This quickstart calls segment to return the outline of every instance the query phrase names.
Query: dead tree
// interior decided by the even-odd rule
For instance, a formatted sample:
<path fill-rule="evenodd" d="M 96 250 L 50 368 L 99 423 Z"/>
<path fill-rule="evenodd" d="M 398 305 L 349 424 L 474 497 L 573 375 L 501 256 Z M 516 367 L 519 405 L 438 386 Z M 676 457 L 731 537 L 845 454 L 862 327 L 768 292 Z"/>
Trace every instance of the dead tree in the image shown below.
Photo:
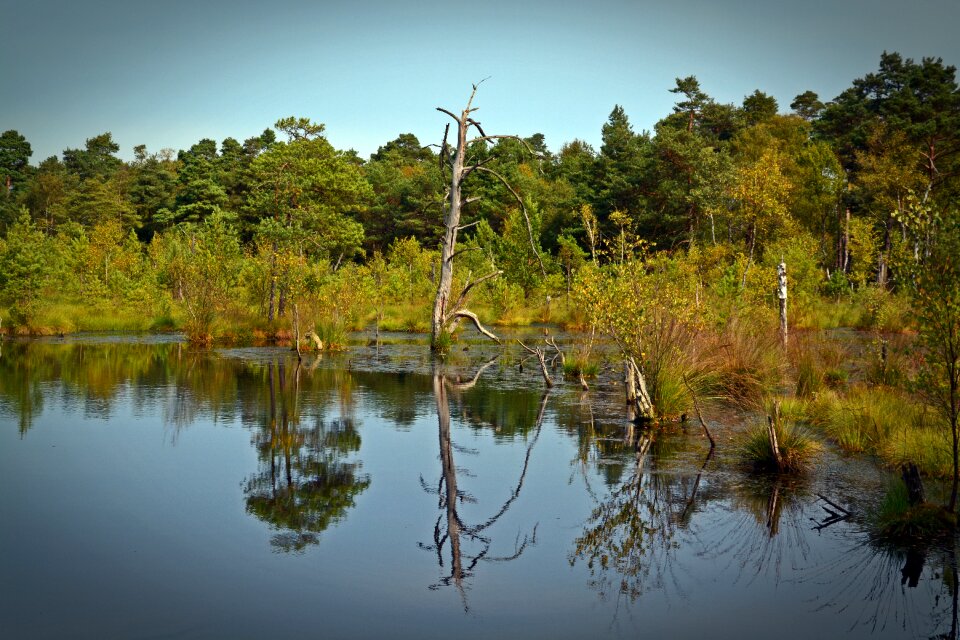
<path fill-rule="evenodd" d="M 788 346 L 787 298 L 788 294 L 787 285 L 787 273 L 785 261 L 781 261 L 777 267 L 777 276 L 778 280 L 777 295 L 779 303 L 780 319 L 780 335 L 784 349 Z"/>
<path fill-rule="evenodd" d="M 500 339 L 483 326 L 477 316 L 466 308 L 467 297 L 471 289 L 482 282 L 499 276 L 502 272 L 496 269 L 474 280 L 469 279 L 455 302 L 451 300 L 454 266 L 454 260 L 458 253 L 456 247 L 459 232 L 475 223 L 461 225 L 461 215 L 463 206 L 480 198 L 464 196 L 462 191 L 465 180 L 475 172 L 487 173 L 498 179 L 517 200 L 526 221 L 532 249 L 544 272 L 543 264 L 535 245 L 530 220 L 520 196 L 500 173 L 486 166 L 489 158 L 473 162 L 467 160 L 467 151 L 474 143 L 493 144 L 500 139 L 514 139 L 529 147 L 520 137 L 511 135 L 487 135 L 472 115 L 478 109 L 472 105 L 478 86 L 474 84 L 469 100 L 459 116 L 448 110 L 440 107 L 436 109 L 451 117 L 456 124 L 456 144 L 452 148 L 447 141 L 451 126 L 446 127 L 439 155 L 441 170 L 445 172 L 449 168 L 449 182 L 444 205 L 444 232 L 441 241 L 441 258 L 438 285 L 431 322 L 432 345 L 435 350 L 439 344 L 438 339 L 443 333 L 451 331 L 463 318 L 471 321 L 480 333 L 500 343 Z M 470 137 L 473 128 L 478 134 L 474 137 Z"/>
<path fill-rule="evenodd" d="M 648 421 L 655 418 L 655 409 L 648 391 L 645 377 L 633 357 L 627 357 L 625 361 L 625 377 L 626 399 L 627 404 L 636 408 L 638 419 Z"/>

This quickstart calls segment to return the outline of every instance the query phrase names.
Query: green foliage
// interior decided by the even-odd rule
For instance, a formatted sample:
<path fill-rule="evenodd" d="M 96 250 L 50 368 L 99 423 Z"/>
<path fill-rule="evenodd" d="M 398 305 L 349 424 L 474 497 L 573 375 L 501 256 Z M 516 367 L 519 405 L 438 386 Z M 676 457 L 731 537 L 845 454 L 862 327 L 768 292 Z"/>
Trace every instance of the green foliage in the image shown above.
<path fill-rule="evenodd" d="M 155 237 L 151 249 L 152 254 L 179 297 L 186 315 L 184 330 L 191 342 L 208 343 L 213 339 L 213 326 L 219 314 L 223 313 L 235 296 L 233 292 L 238 278 L 238 267 L 242 255 L 235 231 L 221 215 L 213 215 L 200 225 L 185 225 Z"/>
<path fill-rule="evenodd" d="M 8 231 L 4 240 L 0 247 L 0 293 L 5 304 L 10 305 L 10 317 L 14 325 L 29 326 L 35 318 L 50 282 L 54 266 L 51 260 L 53 253 L 50 241 L 33 223 L 25 212 Z"/>
<path fill-rule="evenodd" d="M 960 482 L 960 259 L 960 211 L 950 210 L 928 256 L 914 280 L 913 297 L 919 319 L 920 337 L 925 349 L 925 360 L 920 372 L 921 388 L 928 401 L 939 411 L 950 438 L 952 458 L 952 489 L 948 508 L 952 511 L 956 508 L 958 489 Z"/>

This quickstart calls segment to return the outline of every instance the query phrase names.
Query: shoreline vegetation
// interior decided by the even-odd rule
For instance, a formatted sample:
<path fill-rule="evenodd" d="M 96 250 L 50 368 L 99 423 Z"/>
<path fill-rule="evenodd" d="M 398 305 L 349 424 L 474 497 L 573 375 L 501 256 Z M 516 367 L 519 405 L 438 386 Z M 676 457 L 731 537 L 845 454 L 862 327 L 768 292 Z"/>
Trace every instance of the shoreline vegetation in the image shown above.
<path fill-rule="evenodd" d="M 789 114 L 759 89 L 738 105 L 718 103 L 701 91 L 696 77 L 676 78 L 676 106 L 649 132 L 635 132 L 620 105 L 603 125 L 599 151 L 576 139 L 551 152 L 542 136 L 487 135 L 473 116 L 477 85 L 461 114 L 437 108 L 456 122 L 432 147 L 404 133 L 365 160 L 329 144 L 322 124 L 290 116 L 246 141 L 205 139 L 179 152 L 136 147 L 134 161 L 122 161 L 109 132 L 32 166 L 29 141 L 12 129 L 0 135 L 0 173 L 7 187 L 0 199 L 0 335 L 35 336 L 87 332 L 183 332 L 192 345 L 280 343 L 302 349 L 343 350 L 351 332 L 371 328 L 376 343 L 382 331 L 430 334 L 429 345 L 441 358 L 456 346 L 459 333 L 475 330 L 499 343 L 498 328 L 549 325 L 572 331 L 564 345 L 539 340 L 523 347 L 539 358 L 545 383 L 552 387 L 544 356 L 560 358 L 567 379 L 587 390 L 598 368 L 598 342 L 610 344 L 625 369 L 626 397 L 643 423 L 676 421 L 713 403 L 733 403 L 763 418 L 743 445 L 743 456 L 759 472 L 804 473 L 826 441 L 848 454 L 870 455 L 892 470 L 916 465 L 921 475 L 951 482 L 944 518 L 894 496 L 888 502 L 932 522 L 954 522 L 960 479 L 960 98 L 953 68 L 932 57 L 918 62 L 885 52 L 877 69 L 825 104 L 809 91 L 795 97 Z"/>

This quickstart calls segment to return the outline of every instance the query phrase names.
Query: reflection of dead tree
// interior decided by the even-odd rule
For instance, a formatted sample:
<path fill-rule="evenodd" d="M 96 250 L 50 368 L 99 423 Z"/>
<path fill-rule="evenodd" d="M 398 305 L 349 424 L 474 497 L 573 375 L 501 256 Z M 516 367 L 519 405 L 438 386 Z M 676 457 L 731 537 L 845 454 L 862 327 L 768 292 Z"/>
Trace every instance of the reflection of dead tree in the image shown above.
<path fill-rule="evenodd" d="M 711 454 L 716 445 L 715 441 L 704 419 L 701 411 L 696 393 L 684 374 L 683 381 L 691 395 L 694 406 L 695 412 L 702 427 L 710 443 L 710 448 Z"/>
<path fill-rule="evenodd" d="M 456 466 L 454 460 L 454 451 L 458 449 L 451 439 L 448 387 L 458 392 L 474 386 L 481 372 L 492 364 L 492 360 L 485 364 L 470 383 L 451 383 L 439 372 L 435 372 L 433 383 L 439 423 L 439 441 L 442 475 L 436 489 L 428 487 L 421 477 L 421 484 L 425 490 L 438 496 L 438 505 L 443 511 L 434 525 L 433 545 L 420 544 L 420 548 L 435 551 L 440 567 L 444 566 L 443 547 L 449 543 L 450 557 L 450 571 L 432 589 L 454 585 L 460 593 L 465 611 L 469 609 L 466 599 L 464 580 L 473 575 L 473 571 L 479 562 L 505 562 L 518 558 L 528 546 L 536 543 L 536 524 L 529 535 L 518 536 L 515 542 L 513 553 L 503 556 L 490 555 L 492 539 L 487 532 L 505 514 L 520 495 L 526 476 L 532 452 L 541 432 L 548 395 L 544 393 L 536 422 L 534 435 L 529 442 L 519 478 L 509 497 L 493 515 L 480 524 L 467 524 L 459 517 L 458 504 L 476 501 L 458 487 Z M 470 554 L 464 550 L 464 542 L 479 545 L 479 551 Z"/>
<path fill-rule="evenodd" d="M 455 389 L 459 391 L 469 390 L 476 385 L 481 375 L 499 359 L 499 354 L 497 354 L 478 369 L 472 379 L 467 382 L 462 382 L 458 375 L 456 383 L 447 383 Z"/>
<path fill-rule="evenodd" d="M 703 473 L 710 461 L 714 453 L 715 449 L 711 438 L 711 446 L 695 479 L 691 493 L 684 508 L 679 517 L 679 522 L 685 525 L 689 525 L 689 518 L 696 501 Z"/>

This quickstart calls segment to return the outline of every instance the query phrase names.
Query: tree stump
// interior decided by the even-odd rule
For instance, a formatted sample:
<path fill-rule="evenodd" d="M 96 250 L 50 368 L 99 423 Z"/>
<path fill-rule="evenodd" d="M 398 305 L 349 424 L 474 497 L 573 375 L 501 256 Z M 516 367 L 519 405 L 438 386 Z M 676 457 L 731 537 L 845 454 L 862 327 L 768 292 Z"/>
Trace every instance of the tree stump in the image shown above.
<path fill-rule="evenodd" d="M 913 507 L 925 502 L 925 496 L 922 481 L 917 466 L 911 462 L 901 466 L 901 474 L 907 490 L 909 506 Z"/>

